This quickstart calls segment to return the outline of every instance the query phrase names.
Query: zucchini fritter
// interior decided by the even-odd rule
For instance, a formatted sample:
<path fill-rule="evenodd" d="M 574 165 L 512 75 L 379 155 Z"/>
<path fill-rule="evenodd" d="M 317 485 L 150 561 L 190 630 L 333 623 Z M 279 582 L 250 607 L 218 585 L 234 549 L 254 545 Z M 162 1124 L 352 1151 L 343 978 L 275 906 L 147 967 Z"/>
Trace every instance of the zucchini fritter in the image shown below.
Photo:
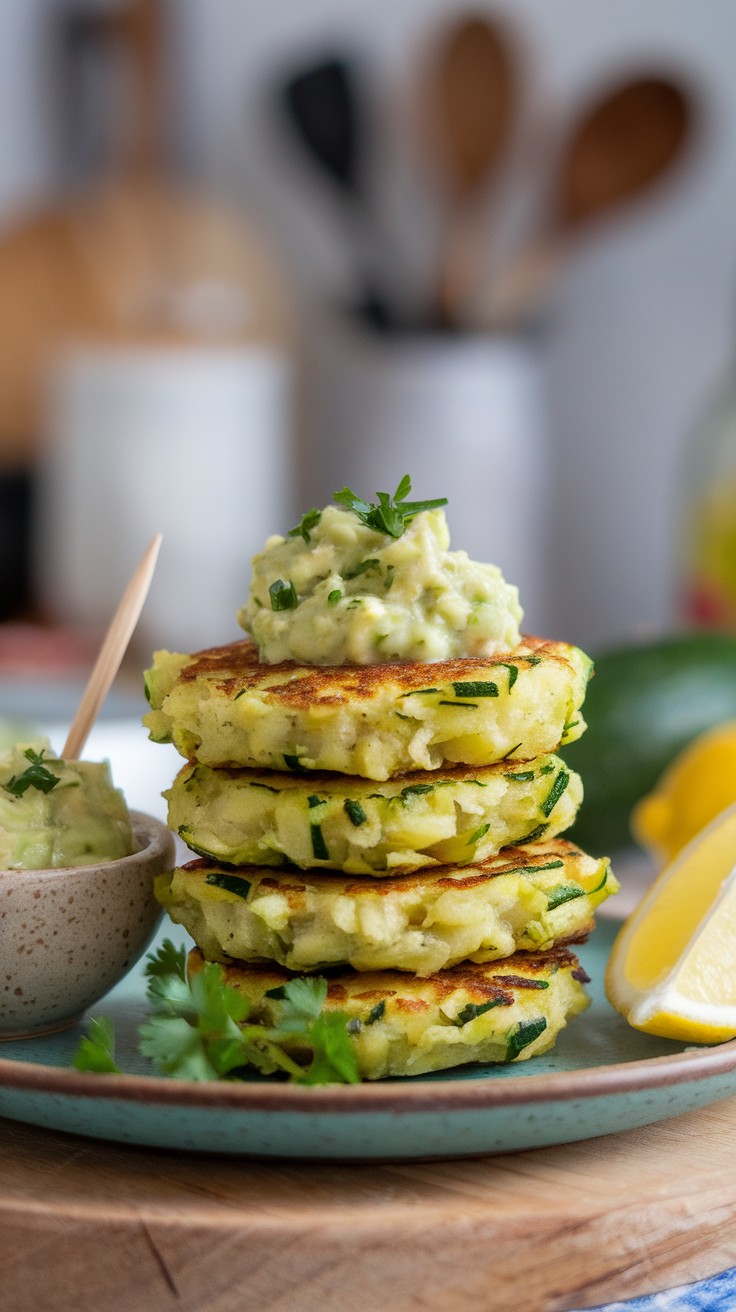
<path fill-rule="evenodd" d="M 536 952 L 563 942 L 582 941 L 593 927 L 593 910 L 619 887 L 606 859 L 593 859 L 565 840 L 559 839 L 510 849 L 480 864 L 439 866 L 396 878 L 351 877 L 323 871 L 275 871 L 249 866 L 230 871 L 201 859 L 156 878 L 156 895 L 174 922 L 184 926 L 209 960 L 274 961 L 289 969 L 308 973 L 347 963 L 358 971 L 399 970 L 426 977 L 466 959 L 480 963 L 509 956 L 520 949 Z"/>
<path fill-rule="evenodd" d="M 511 762 L 482 767 L 459 766 L 431 774 L 417 772 L 387 781 L 377 793 L 373 782 L 324 772 L 287 774 L 256 770 L 216 769 L 200 764 L 185 766 L 164 796 L 169 800 L 168 824 L 200 856 L 232 865 L 284 866 L 292 863 L 302 868 L 332 868 L 353 874 L 396 875 L 426 866 L 484 860 L 504 847 L 542 837 L 551 838 L 571 826 L 582 797 L 582 783 L 557 756 L 546 756 L 520 766 Z"/>
<path fill-rule="evenodd" d="M 483 965 L 464 964 L 419 980 L 389 970 L 367 975 L 352 971 L 330 976 L 324 1010 L 345 1012 L 355 1047 L 359 1071 L 364 1080 L 422 1074 L 473 1062 L 519 1062 L 549 1050 L 569 1018 L 581 1013 L 590 1004 L 582 986 L 588 980 L 574 955 L 562 947 L 545 952 L 515 955 L 505 960 Z M 235 962 L 225 968 L 226 982 L 247 997 L 268 1026 L 279 1024 L 281 1003 L 274 995 L 290 976 L 276 967 Z M 194 948 L 189 956 L 189 973 L 194 973 L 204 965 L 201 953 Z M 301 1055 L 297 1038 L 289 1048 L 297 1058 Z"/>
<path fill-rule="evenodd" d="M 578 738 L 586 727 L 580 711 L 591 666 L 588 656 L 567 644 L 525 637 L 519 647 L 491 658 L 462 658 L 438 662 L 336 667 L 300 666 L 290 660 L 274 666 L 259 663 L 257 648 L 247 640 L 189 656 L 162 651 L 155 654 L 153 667 L 146 674 L 146 691 L 152 709 L 143 720 L 155 741 L 172 741 L 184 757 L 212 766 L 253 766 L 279 770 L 330 770 L 382 781 L 413 770 L 436 770 L 447 764 L 488 765 L 501 760 L 531 760 Z"/>

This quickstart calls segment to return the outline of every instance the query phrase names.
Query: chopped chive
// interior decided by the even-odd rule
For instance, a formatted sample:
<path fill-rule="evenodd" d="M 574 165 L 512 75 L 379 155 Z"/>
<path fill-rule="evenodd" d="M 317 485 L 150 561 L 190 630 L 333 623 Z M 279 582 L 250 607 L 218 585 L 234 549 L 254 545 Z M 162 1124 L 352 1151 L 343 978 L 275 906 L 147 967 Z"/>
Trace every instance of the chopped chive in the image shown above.
<path fill-rule="evenodd" d="M 400 796 L 404 801 L 408 798 L 415 795 L 423 795 L 431 793 L 434 789 L 436 785 L 428 784 L 415 784 L 402 788 Z"/>
<path fill-rule="evenodd" d="M 498 685 L 492 682 L 454 682 L 452 686 L 457 697 L 498 697 Z"/>
<path fill-rule="evenodd" d="M 244 900 L 247 900 L 251 887 L 251 883 L 241 877 L 214 870 L 206 876 L 205 883 L 218 887 L 238 896 Z"/>
<path fill-rule="evenodd" d="M 331 591 L 328 595 L 327 600 L 329 605 L 335 605 L 341 599 L 342 595 L 341 591 L 338 589 L 336 589 Z"/>
<path fill-rule="evenodd" d="M 467 845 L 469 846 L 478 842 L 488 831 L 490 827 L 490 823 L 487 823 L 474 832 L 468 840 Z"/>
<path fill-rule="evenodd" d="M 244 688 L 237 693 L 233 699 L 233 701 L 235 701 L 239 699 L 247 690 L 248 689 Z"/>
<path fill-rule="evenodd" d="M 363 599 L 362 597 L 357 597 L 352 599 L 348 605 L 347 609 L 353 609 L 360 605 Z"/>
<path fill-rule="evenodd" d="M 515 773 L 507 773 L 505 777 L 510 780 L 522 782 L 530 781 L 534 779 L 534 770 L 530 771 Z"/>
<path fill-rule="evenodd" d="M 549 988 L 549 982 L 547 981 L 534 979 L 529 977 L 516 975 L 496 975 L 493 980 L 504 987 L 520 989 L 535 990 L 545 990 Z"/>
<path fill-rule="evenodd" d="M 520 742 L 514 746 L 509 749 L 500 759 L 500 760 L 504 761 L 511 757 L 516 750 L 523 744 Z"/>
<path fill-rule="evenodd" d="M 546 775 L 554 772 L 555 766 L 551 764 L 548 764 L 540 768 L 540 775 Z"/>
<path fill-rule="evenodd" d="M 441 689 L 433 687 L 429 687 L 431 688 L 426 688 L 417 690 L 413 690 L 403 695 L 405 696 L 414 695 L 419 695 L 432 693 L 436 693 L 441 691 Z"/>
<path fill-rule="evenodd" d="M 455 1020 L 454 1024 L 461 1027 L 492 1009 L 501 1005 L 508 1005 L 503 998 L 495 998 L 485 1003 L 481 1004 L 468 1003 L 459 1013 Z"/>
<path fill-rule="evenodd" d="M 345 573 L 343 577 L 347 580 L 351 580 L 361 575 L 366 573 L 375 567 L 380 567 L 380 563 L 377 557 L 365 560 L 358 564 L 354 570 Z"/>
<path fill-rule="evenodd" d="M 379 793 L 376 793 L 368 795 L 368 800 L 375 799 L 386 800 L 385 796 Z"/>
<path fill-rule="evenodd" d="M 329 853 L 322 834 L 320 825 L 316 824 L 310 825 L 313 854 L 316 860 L 329 860 Z"/>
<path fill-rule="evenodd" d="M 569 783 L 570 775 L 563 770 L 558 775 L 554 782 L 551 790 L 546 799 L 541 803 L 539 808 L 543 815 L 548 818 L 557 803 L 565 791 Z"/>
<path fill-rule="evenodd" d="M 344 809 L 352 824 L 356 827 L 360 826 L 368 820 L 365 812 L 359 802 L 353 799 L 346 798 L 344 802 Z"/>
<path fill-rule="evenodd" d="M 517 841 L 519 844 L 523 844 L 532 842 L 539 838 L 549 828 L 548 824 L 544 823 L 538 826 L 525 836 Z"/>
<path fill-rule="evenodd" d="M 249 786 L 258 788 L 263 789 L 275 794 L 278 794 L 281 790 L 257 781 L 250 781 Z"/>
<path fill-rule="evenodd" d="M 438 704 L 442 706 L 449 706 L 464 709 L 478 709 L 477 703 L 461 702 L 446 700 L 441 700 Z"/>
<path fill-rule="evenodd" d="M 306 768 L 301 763 L 297 755 L 283 754 L 285 763 L 288 769 L 295 771 L 302 771 Z"/>
<path fill-rule="evenodd" d="M 537 1020 L 528 1022 L 520 1022 L 514 1032 L 508 1039 L 505 1061 L 512 1062 L 528 1046 L 536 1040 L 547 1029 L 547 1020 L 543 1017 Z"/>
<path fill-rule="evenodd" d="M 287 582 L 278 578 L 269 588 L 272 610 L 276 612 L 295 608 L 299 605 L 296 590 L 292 582 Z"/>
<path fill-rule="evenodd" d="M 394 578 L 394 573 L 395 567 L 392 565 L 388 565 L 386 569 L 385 589 L 387 592 L 391 588 Z"/>
<path fill-rule="evenodd" d="M 364 1024 L 367 1026 L 371 1025 L 382 1019 L 385 1013 L 386 1004 L 385 999 L 381 999 L 371 1010 Z"/>
<path fill-rule="evenodd" d="M 553 889 L 549 890 L 547 911 L 551 911 L 569 901 L 585 896 L 585 891 L 579 887 L 574 885 L 557 885 Z"/>
<path fill-rule="evenodd" d="M 572 728 L 579 726 L 579 719 L 564 724 L 563 729 L 563 734 Z"/>
<path fill-rule="evenodd" d="M 516 867 L 504 871 L 503 873 L 534 873 L 545 870 L 563 867 L 565 863 L 561 860 L 557 860 L 543 865 L 532 865 Z"/>
<path fill-rule="evenodd" d="M 308 803 L 310 810 L 322 804 L 322 800 L 316 795 L 310 795 L 308 798 Z"/>
<path fill-rule="evenodd" d="M 409 722 L 412 718 L 401 713 L 397 711 L 395 711 L 396 716 L 404 721 Z"/>

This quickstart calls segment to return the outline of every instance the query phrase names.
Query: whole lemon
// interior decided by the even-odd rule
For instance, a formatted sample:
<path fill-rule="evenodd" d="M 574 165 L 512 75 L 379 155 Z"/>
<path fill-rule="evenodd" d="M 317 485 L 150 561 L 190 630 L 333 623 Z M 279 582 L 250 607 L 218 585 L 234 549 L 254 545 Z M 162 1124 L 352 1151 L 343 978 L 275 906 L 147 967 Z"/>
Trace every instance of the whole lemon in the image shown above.
<path fill-rule="evenodd" d="M 642 798 L 632 810 L 631 827 L 637 841 L 662 862 L 670 861 L 698 833 L 725 808 L 736 801 L 736 720 L 731 720 L 699 736 L 682 751 L 665 771 L 652 792 Z"/>

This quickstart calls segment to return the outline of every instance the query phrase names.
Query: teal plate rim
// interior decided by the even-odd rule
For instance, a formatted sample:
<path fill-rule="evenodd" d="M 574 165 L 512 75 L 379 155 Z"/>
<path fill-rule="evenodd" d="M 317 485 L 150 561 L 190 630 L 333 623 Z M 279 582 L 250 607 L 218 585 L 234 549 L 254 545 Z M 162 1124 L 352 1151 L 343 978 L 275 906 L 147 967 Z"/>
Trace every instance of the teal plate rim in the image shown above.
<path fill-rule="evenodd" d="M 304 1113 L 429 1112 L 474 1109 L 585 1099 L 662 1088 L 709 1079 L 736 1071 L 736 1039 L 710 1048 L 576 1070 L 495 1079 L 490 1077 L 434 1081 L 366 1082 L 359 1085 L 334 1085 L 313 1087 L 264 1083 L 201 1083 L 156 1076 L 84 1073 L 71 1069 L 0 1058 L 0 1087 L 46 1094 L 203 1108 Z"/>

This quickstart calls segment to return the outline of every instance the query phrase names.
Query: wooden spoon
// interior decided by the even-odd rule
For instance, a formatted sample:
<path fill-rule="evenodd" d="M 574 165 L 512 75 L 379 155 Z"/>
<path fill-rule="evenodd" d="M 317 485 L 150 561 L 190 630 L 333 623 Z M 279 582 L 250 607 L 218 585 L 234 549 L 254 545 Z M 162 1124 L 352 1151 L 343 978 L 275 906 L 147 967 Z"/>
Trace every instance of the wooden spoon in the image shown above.
<path fill-rule="evenodd" d="M 561 161 L 551 224 L 507 267 L 486 301 L 484 326 L 504 326 L 519 322 L 535 306 L 561 261 L 570 240 L 584 224 L 639 195 L 661 177 L 681 153 L 692 125 L 692 109 L 683 91 L 667 79 L 655 77 L 628 82 L 602 99 L 582 118 L 573 132 Z"/>
<path fill-rule="evenodd" d="M 437 295 L 440 320 L 449 326 L 456 325 L 458 310 L 474 281 L 482 251 L 482 196 L 508 139 L 516 95 L 515 78 L 506 40 L 496 24 L 486 17 L 467 16 L 450 31 L 434 69 L 432 100 L 433 152 L 442 165 L 450 192 L 450 208 Z"/>
<path fill-rule="evenodd" d="M 75 760 L 79 758 L 102 705 L 118 671 L 139 618 L 150 587 L 163 536 L 158 533 L 149 546 L 128 585 L 105 637 L 62 752 L 62 760 Z"/>

